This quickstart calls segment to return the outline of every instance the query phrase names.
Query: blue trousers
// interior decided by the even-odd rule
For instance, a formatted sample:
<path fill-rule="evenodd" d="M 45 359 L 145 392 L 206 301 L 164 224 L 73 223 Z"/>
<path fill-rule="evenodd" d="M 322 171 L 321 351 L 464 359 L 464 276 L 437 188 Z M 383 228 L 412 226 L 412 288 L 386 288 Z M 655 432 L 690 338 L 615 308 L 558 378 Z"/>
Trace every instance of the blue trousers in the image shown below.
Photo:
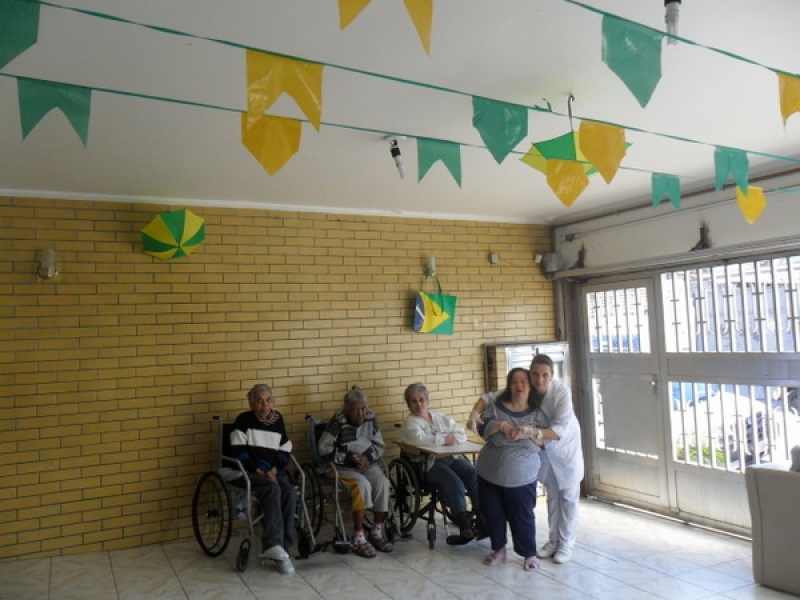
<path fill-rule="evenodd" d="M 492 550 L 495 551 L 505 547 L 507 543 L 507 528 L 510 527 L 513 540 L 513 548 L 516 553 L 525 558 L 536 555 L 536 533 L 534 512 L 537 488 L 536 481 L 519 487 L 505 487 L 493 484 L 480 477 L 478 477 L 478 488 L 481 510 L 490 538 Z"/>
<path fill-rule="evenodd" d="M 472 501 L 473 512 L 477 511 L 478 505 L 477 482 L 477 473 L 473 464 L 464 458 L 454 457 L 441 457 L 434 461 L 425 475 L 425 482 L 435 487 L 442 502 L 450 511 L 454 517 L 466 510 L 465 493 Z"/>

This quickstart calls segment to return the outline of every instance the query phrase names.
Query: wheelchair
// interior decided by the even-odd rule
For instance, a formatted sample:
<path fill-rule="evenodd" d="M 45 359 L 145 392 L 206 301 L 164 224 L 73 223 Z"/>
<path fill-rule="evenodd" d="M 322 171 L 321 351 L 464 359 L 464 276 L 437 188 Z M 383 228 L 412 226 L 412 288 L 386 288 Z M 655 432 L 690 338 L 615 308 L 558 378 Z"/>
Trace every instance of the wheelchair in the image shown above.
<path fill-rule="evenodd" d="M 310 508 L 311 522 L 311 531 L 318 536 L 324 524 L 332 528 L 332 538 L 326 542 L 318 543 L 318 547 L 323 550 L 330 546 L 336 553 L 345 554 L 350 551 L 351 545 L 347 532 L 343 509 L 343 505 L 351 503 L 350 490 L 340 478 L 337 466 L 319 454 L 317 444 L 327 425 L 328 420 L 323 420 L 307 414 L 306 419 L 309 423 L 308 442 L 311 462 L 302 464 L 301 468 L 307 480 L 305 500 Z M 392 507 L 391 497 L 395 494 L 390 490 L 390 507 L 384 522 L 384 532 L 387 540 L 393 542 L 400 537 Z M 371 522 L 365 521 L 365 528 L 371 528 Z M 387 471 L 385 463 L 381 461 L 382 470 Z"/>
<path fill-rule="evenodd" d="M 241 462 L 230 456 L 230 434 L 233 429 L 233 423 L 225 423 L 219 416 L 212 419 L 218 424 L 220 453 L 217 468 L 202 475 L 193 494 L 192 507 L 192 525 L 195 538 L 205 554 L 210 557 L 217 557 L 226 550 L 232 537 L 235 523 L 240 520 L 244 524 L 245 535 L 236 554 L 235 567 L 237 571 L 244 572 L 247 568 L 253 542 L 259 540 L 254 528 L 262 519 L 258 505 L 251 493 L 251 482 Z M 298 461 L 290 454 L 291 464 L 295 471 L 289 475 L 297 490 L 298 498 L 295 521 L 298 558 L 305 559 L 318 549 L 312 524 L 319 517 L 307 509 L 305 501 L 307 494 L 307 477 Z"/>
<path fill-rule="evenodd" d="M 441 515 L 445 529 L 448 530 L 448 523 L 454 523 L 453 515 L 440 499 L 436 487 L 425 481 L 423 467 L 419 462 L 417 455 L 401 448 L 400 456 L 389 463 L 388 470 L 392 493 L 391 500 L 391 510 L 397 516 L 400 535 L 409 538 L 418 519 L 425 519 L 427 539 L 430 550 L 434 548 L 436 537 L 436 514 Z M 476 522 L 473 517 L 472 528 L 477 538 L 478 530 Z"/>

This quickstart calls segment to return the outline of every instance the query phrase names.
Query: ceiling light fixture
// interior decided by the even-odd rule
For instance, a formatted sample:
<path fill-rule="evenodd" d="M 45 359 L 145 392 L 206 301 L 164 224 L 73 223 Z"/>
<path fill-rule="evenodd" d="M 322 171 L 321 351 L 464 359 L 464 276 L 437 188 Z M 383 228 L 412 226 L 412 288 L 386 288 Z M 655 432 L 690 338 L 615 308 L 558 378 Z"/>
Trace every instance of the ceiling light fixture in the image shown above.
<path fill-rule="evenodd" d="M 678 32 L 678 27 L 679 13 L 681 4 L 681 0 L 664 0 L 665 10 L 665 20 L 667 33 L 673 36 L 677 36 Z M 676 45 L 678 40 L 674 37 L 670 37 L 666 42 L 670 45 Z"/>
<path fill-rule="evenodd" d="M 404 170 L 401 153 L 399 145 L 399 141 L 403 141 L 407 138 L 404 136 L 387 136 L 383 139 L 389 141 L 390 147 L 390 152 L 401 179 L 405 178 Z"/>

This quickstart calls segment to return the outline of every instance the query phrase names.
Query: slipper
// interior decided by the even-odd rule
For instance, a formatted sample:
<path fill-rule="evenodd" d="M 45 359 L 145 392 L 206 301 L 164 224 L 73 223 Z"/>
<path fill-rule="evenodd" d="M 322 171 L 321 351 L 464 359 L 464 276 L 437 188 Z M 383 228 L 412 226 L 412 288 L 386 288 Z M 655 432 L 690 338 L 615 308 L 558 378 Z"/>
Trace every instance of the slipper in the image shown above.
<path fill-rule="evenodd" d="M 539 561 L 536 556 L 532 556 L 524 559 L 523 564 L 523 571 L 530 571 L 538 569 L 541 566 Z"/>
<path fill-rule="evenodd" d="M 373 547 L 379 551 L 388 553 L 393 551 L 393 544 L 387 540 L 381 535 L 377 535 L 371 534 L 369 537 L 369 542 Z"/>
<path fill-rule="evenodd" d="M 506 552 L 505 548 L 501 548 L 489 554 L 483 559 L 483 563 L 488 566 L 492 566 L 499 563 L 506 561 Z"/>
<path fill-rule="evenodd" d="M 358 541 L 353 541 L 351 544 L 352 551 L 359 556 L 367 558 L 372 558 L 376 556 L 376 550 L 369 542 L 364 539 Z"/>

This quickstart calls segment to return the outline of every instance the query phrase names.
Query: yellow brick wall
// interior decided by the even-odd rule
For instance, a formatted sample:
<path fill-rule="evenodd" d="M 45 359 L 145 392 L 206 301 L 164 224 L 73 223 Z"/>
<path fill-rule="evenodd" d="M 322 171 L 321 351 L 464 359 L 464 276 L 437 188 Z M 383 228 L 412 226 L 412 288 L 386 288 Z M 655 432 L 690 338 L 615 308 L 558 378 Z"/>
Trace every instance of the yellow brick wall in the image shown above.
<path fill-rule="evenodd" d="M 330 416 L 353 383 L 365 389 L 391 443 L 405 410 L 402 393 L 407 384 L 421 380 L 430 388 L 432 403 L 462 421 L 483 387 L 482 343 L 553 338 L 555 329 L 552 287 L 535 265 L 534 254 L 551 248 L 547 226 L 301 213 L 198 207 L 192 210 L 206 220 L 207 242 L 188 258 L 161 263 L 142 252 L 139 230 L 166 206 L 0 197 L 0 519 L 0 558 L 42 556 L 113 549 L 191 537 L 191 496 L 200 474 L 212 467 L 215 454 L 212 414 L 230 419 L 246 408 L 245 391 L 257 381 L 271 384 L 301 460 L 306 456 L 304 415 Z M 443 288 L 459 298 L 454 336 L 423 335 L 411 331 L 413 292 L 419 288 L 429 253 L 435 253 Z M 37 252 L 47 247 L 55 247 L 61 274 L 51 282 L 36 279 Z M 500 253 L 500 264 L 489 265 L 489 252 Z"/>

